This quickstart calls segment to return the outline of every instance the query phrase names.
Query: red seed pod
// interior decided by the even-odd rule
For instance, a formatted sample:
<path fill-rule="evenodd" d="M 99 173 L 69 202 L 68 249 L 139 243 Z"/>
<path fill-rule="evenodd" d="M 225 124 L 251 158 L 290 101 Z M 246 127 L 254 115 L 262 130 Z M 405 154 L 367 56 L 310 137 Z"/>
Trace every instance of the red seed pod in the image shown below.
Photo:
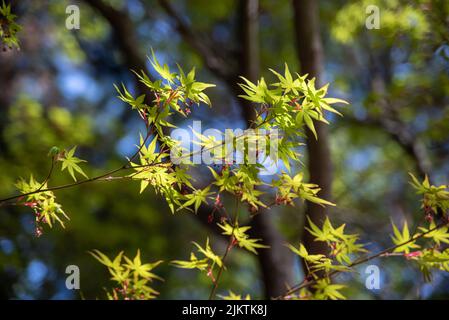
<path fill-rule="evenodd" d="M 25 202 L 24 205 L 25 206 L 32 208 L 36 207 L 37 206 L 37 202 Z"/>
<path fill-rule="evenodd" d="M 434 213 L 432 208 L 426 204 L 425 206 L 424 204 L 424 210 L 425 214 L 432 214 Z"/>
<path fill-rule="evenodd" d="M 278 205 L 282 204 L 285 200 L 284 198 L 279 196 L 280 195 L 276 195 L 275 202 L 276 205 Z"/>
<path fill-rule="evenodd" d="M 36 226 L 35 231 L 35 236 L 38 237 L 42 236 L 43 232 L 43 231 L 42 227 L 38 226 Z"/>
<path fill-rule="evenodd" d="M 250 213 L 254 214 L 257 213 L 258 209 L 258 208 L 252 205 L 250 205 L 249 209 Z"/>
<path fill-rule="evenodd" d="M 207 273 L 207 275 L 210 279 L 211 277 L 212 282 L 215 283 L 215 281 L 216 281 L 214 276 L 213 273 L 212 269 L 210 266 Z"/>
<path fill-rule="evenodd" d="M 214 204 L 215 207 L 217 208 L 221 208 L 223 207 L 223 203 L 221 202 L 221 198 L 219 193 L 216 197 Z"/>
<path fill-rule="evenodd" d="M 422 252 L 420 251 L 416 251 L 412 252 L 409 253 L 403 255 L 408 259 L 419 256 L 421 256 Z"/>
<path fill-rule="evenodd" d="M 214 218 L 213 214 L 209 214 L 208 217 L 207 221 L 209 225 L 210 224 L 212 223 Z"/>

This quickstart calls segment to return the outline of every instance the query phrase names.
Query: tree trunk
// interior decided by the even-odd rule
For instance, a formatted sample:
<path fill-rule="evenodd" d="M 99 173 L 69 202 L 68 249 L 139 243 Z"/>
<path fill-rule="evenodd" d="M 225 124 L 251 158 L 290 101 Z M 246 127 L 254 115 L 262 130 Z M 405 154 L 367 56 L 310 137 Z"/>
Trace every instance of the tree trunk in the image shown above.
<path fill-rule="evenodd" d="M 297 51 L 301 67 L 301 74 L 309 74 L 309 78 L 316 78 L 317 85 L 320 85 L 320 77 L 323 66 L 323 53 L 319 28 L 318 1 L 314 0 L 293 0 L 293 4 L 295 25 L 295 31 Z M 308 166 L 310 177 L 310 182 L 317 184 L 322 188 L 319 194 L 320 197 L 330 201 L 331 197 L 332 177 L 332 166 L 329 145 L 328 131 L 326 125 L 315 121 L 315 126 L 319 140 L 316 140 L 313 134 L 307 129 L 307 140 Z M 326 254 L 328 250 L 325 243 L 315 241 L 312 235 L 306 230 L 304 230 L 303 237 L 303 243 L 311 254 Z M 314 223 L 320 226 L 326 215 L 325 208 L 315 204 L 308 202 L 306 213 Z"/>
<path fill-rule="evenodd" d="M 289 284 L 293 285 L 293 257 L 291 253 L 284 245 L 285 240 L 276 229 L 272 220 L 270 212 L 260 207 L 258 214 L 254 216 L 251 222 L 252 227 L 251 232 L 252 237 L 263 239 L 263 243 L 269 245 L 269 249 L 258 251 L 258 258 L 263 280 L 266 298 L 279 296 L 285 292 Z M 239 64 L 240 74 L 244 76 L 255 83 L 259 77 L 259 25 L 258 21 L 259 9 L 259 0 L 242 0 L 240 3 L 240 26 L 241 38 L 240 59 Z M 242 113 L 248 125 L 248 127 L 255 118 L 255 108 L 250 102 L 241 101 Z M 235 84 L 239 81 L 241 79 L 236 79 Z M 238 88 L 238 93 L 242 89 Z"/>

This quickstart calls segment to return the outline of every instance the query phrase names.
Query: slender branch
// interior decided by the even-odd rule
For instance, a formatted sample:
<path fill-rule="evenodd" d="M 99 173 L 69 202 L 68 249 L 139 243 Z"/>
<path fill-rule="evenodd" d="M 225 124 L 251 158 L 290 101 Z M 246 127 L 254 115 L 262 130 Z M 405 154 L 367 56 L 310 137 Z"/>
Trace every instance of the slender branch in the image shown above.
<path fill-rule="evenodd" d="M 416 168 L 420 176 L 423 177 L 432 173 L 432 167 L 429 155 L 424 145 L 411 131 L 403 122 L 398 119 L 390 119 L 386 117 L 391 117 L 388 113 L 387 116 L 381 118 L 377 118 L 369 116 L 363 119 L 359 119 L 349 115 L 344 117 L 341 121 L 353 124 L 367 126 L 371 128 L 377 128 L 387 133 L 404 151 L 415 163 Z"/>
<path fill-rule="evenodd" d="M 46 178 L 37 190 L 38 191 L 42 189 L 50 179 L 54 168 L 55 162 L 55 156 L 52 156 L 51 161 L 51 166 Z"/>
<path fill-rule="evenodd" d="M 209 298 L 209 300 L 213 300 L 215 297 L 216 292 L 218 288 L 219 281 L 223 272 L 225 265 L 225 263 L 226 259 L 234 244 L 234 239 L 235 241 L 234 234 L 235 228 L 237 227 L 240 207 L 240 202 L 237 196 L 236 198 L 236 210 L 234 214 L 233 225 L 232 231 L 230 236 L 229 239 L 225 252 L 222 257 L 222 264 L 217 274 L 217 276 L 211 291 Z"/>
<path fill-rule="evenodd" d="M 137 150 L 131 157 L 127 162 L 120 167 L 113 170 L 92 178 L 89 178 L 72 183 L 43 189 L 43 187 L 49 180 L 53 171 L 55 162 L 55 156 L 52 157 L 52 162 L 50 170 L 46 178 L 39 188 L 33 191 L 19 195 L 8 197 L 9 198 L 0 199 L 0 204 L 16 199 L 39 193 L 64 189 L 76 186 L 90 182 L 101 180 L 106 177 L 111 176 L 116 173 L 123 170 L 130 169 L 129 164 L 135 159 L 142 149 L 151 134 L 152 130 L 148 130 L 146 136 L 144 140 Z M 155 165 L 155 163 L 152 163 L 151 166 Z M 111 180 L 110 178 L 106 180 Z"/>
<path fill-rule="evenodd" d="M 120 171 L 132 169 L 138 169 L 140 168 L 145 169 L 156 166 L 161 165 L 171 165 L 171 163 L 162 161 L 156 162 L 159 158 L 158 156 L 152 163 L 141 165 L 136 165 L 130 166 L 131 162 L 135 159 L 140 152 L 153 131 L 154 125 L 148 132 L 143 142 L 138 149 L 133 155 L 125 164 L 118 168 L 95 177 L 82 180 L 72 183 L 58 186 L 50 187 L 44 189 L 40 188 L 30 192 L 17 195 L 2 199 L 0 199 L 0 206 L 4 203 L 12 200 L 35 194 L 50 191 L 65 189 L 84 184 L 91 182 L 102 180 L 103 181 L 113 180 L 111 179 L 102 179 L 113 175 Z M 189 153 L 178 158 L 180 160 L 187 159 L 200 153 L 207 151 L 211 151 L 215 149 L 223 146 L 226 141 L 224 140 L 219 143 L 210 147 L 202 149 L 197 151 L 193 151 Z M 247 135 L 243 133 L 235 137 L 236 141 L 239 139 L 243 138 Z M 258 125 L 253 128 L 256 129 L 263 125 L 267 121 L 266 119 Z"/>
<path fill-rule="evenodd" d="M 230 72 L 229 64 L 230 64 L 222 53 L 226 49 L 220 46 L 220 51 L 213 49 L 215 47 L 208 37 L 201 36 L 195 31 L 193 31 L 186 21 L 179 14 L 168 0 L 160 0 L 158 2 L 164 10 L 174 21 L 176 29 L 186 42 L 201 56 L 207 67 L 221 78 L 230 80 L 235 78 L 233 73 Z"/>
<path fill-rule="evenodd" d="M 347 266 L 348 268 L 352 268 L 356 266 L 370 261 L 376 258 L 381 257 L 387 257 L 392 255 L 391 253 L 396 249 L 400 247 L 416 241 L 428 234 L 433 232 L 436 230 L 449 224 L 449 220 L 447 220 L 430 229 L 423 233 L 421 233 L 412 237 L 408 240 L 404 242 L 390 247 L 370 256 L 356 260 Z M 302 289 L 310 286 L 318 281 L 326 278 L 335 276 L 343 272 L 336 270 L 324 276 L 320 277 L 312 280 L 311 281 L 305 280 L 299 284 L 289 289 L 286 293 L 281 296 L 274 298 L 276 300 L 284 299 L 286 297 L 297 292 Z"/>

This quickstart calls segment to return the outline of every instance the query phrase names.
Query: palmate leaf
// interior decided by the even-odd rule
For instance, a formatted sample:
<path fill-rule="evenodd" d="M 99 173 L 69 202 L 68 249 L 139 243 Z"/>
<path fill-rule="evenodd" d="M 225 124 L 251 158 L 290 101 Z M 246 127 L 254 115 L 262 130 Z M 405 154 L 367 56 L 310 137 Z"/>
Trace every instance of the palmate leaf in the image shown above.
<path fill-rule="evenodd" d="M 236 190 L 238 181 L 238 177 L 234 175 L 232 171 L 227 168 L 223 169 L 219 175 L 214 169 L 209 166 L 208 167 L 212 174 L 215 180 L 214 185 L 218 186 L 220 192 L 225 191 L 233 193 Z"/>
<path fill-rule="evenodd" d="M 238 84 L 247 95 L 238 95 L 242 98 L 256 103 L 267 103 L 269 104 L 274 103 L 277 97 L 277 91 L 268 89 L 268 87 L 263 77 L 257 81 L 257 85 L 253 83 L 247 79 L 241 76 L 240 78 L 245 81 L 245 84 Z"/>
<path fill-rule="evenodd" d="M 194 242 L 193 243 L 197 248 L 199 253 L 203 254 L 206 258 L 211 260 L 213 265 L 216 264 L 220 267 L 224 266 L 223 265 L 223 263 L 220 257 L 214 253 L 211 247 L 209 242 L 209 238 L 207 238 L 205 248 L 201 247 L 198 243 Z"/>
<path fill-rule="evenodd" d="M 251 300 L 251 298 L 249 294 L 246 295 L 245 298 L 242 298 L 242 295 L 239 295 L 235 293 L 231 290 L 230 290 L 227 296 L 220 295 L 218 296 L 224 300 Z"/>
<path fill-rule="evenodd" d="M 176 73 L 171 73 L 169 68 L 167 64 L 165 64 L 161 66 L 157 59 L 155 54 L 153 50 L 151 48 L 152 57 L 148 58 L 151 64 L 154 69 L 162 78 L 166 80 L 170 83 L 172 83 L 176 76 Z"/>
<path fill-rule="evenodd" d="M 45 219 L 41 219 L 52 228 L 54 222 L 58 222 L 64 229 L 65 227 L 64 223 L 59 215 L 61 215 L 68 220 L 70 220 L 66 213 L 62 210 L 62 206 L 56 202 L 54 197 L 48 197 L 43 200 L 39 202 L 40 213 Z"/>
<path fill-rule="evenodd" d="M 140 95 L 139 97 L 135 98 L 132 95 L 127 89 L 124 84 L 120 85 L 122 86 L 123 93 L 118 86 L 114 84 L 114 86 L 118 94 L 119 99 L 126 103 L 128 103 L 132 108 L 133 109 L 139 109 L 144 105 L 145 95 L 145 94 Z"/>
<path fill-rule="evenodd" d="M 257 209 L 260 207 L 258 206 L 266 208 L 267 206 L 258 197 L 265 193 L 261 191 L 254 188 L 246 188 L 246 187 L 241 189 L 241 201 L 250 204 L 252 208 Z"/>
<path fill-rule="evenodd" d="M 198 269 L 202 271 L 207 269 L 208 265 L 209 267 L 208 260 L 209 260 L 207 257 L 203 259 L 198 259 L 193 252 L 192 252 L 190 256 L 190 260 L 186 261 L 180 260 L 174 260 L 170 262 L 177 267 L 187 269 Z"/>
<path fill-rule="evenodd" d="M 133 260 L 132 260 L 124 255 L 124 258 L 127 264 L 123 265 L 133 272 L 135 276 L 141 277 L 148 280 L 157 279 L 161 280 L 163 278 L 161 278 L 153 273 L 149 272 L 152 270 L 164 261 L 160 260 L 156 262 L 152 263 L 142 264 L 140 256 L 140 250 L 138 250 Z"/>
<path fill-rule="evenodd" d="M 86 178 L 87 179 L 89 178 L 88 177 L 81 168 L 78 164 L 78 163 L 87 162 L 74 156 L 77 147 L 75 145 L 73 148 L 68 151 L 64 152 L 62 158 L 61 156 L 58 160 L 62 162 L 61 172 L 67 169 L 72 178 L 76 181 L 77 181 L 76 177 L 75 172 L 80 174 Z"/>
<path fill-rule="evenodd" d="M 140 250 L 138 250 L 136 256 L 132 259 L 129 258 L 121 252 L 112 260 L 99 250 L 95 249 L 89 252 L 96 260 L 107 267 L 113 281 L 119 286 L 114 288 L 115 290 L 107 294 L 108 298 L 116 300 L 121 298 L 126 300 L 133 299 L 152 299 L 159 295 L 157 291 L 149 286 L 148 283 L 155 279 L 161 280 L 163 279 L 151 272 L 155 268 L 163 261 L 159 261 L 152 263 L 142 264 L 140 256 Z M 124 258 L 125 263 L 121 262 Z"/>
<path fill-rule="evenodd" d="M 436 228 L 435 222 L 432 221 L 428 228 L 421 227 L 419 228 L 423 233 L 427 233 L 423 236 L 426 238 L 430 238 L 434 240 L 437 245 L 439 245 L 443 243 L 449 244 L 449 235 L 448 230 L 449 228 L 447 226 L 443 226 L 438 228 Z M 429 231 L 433 229 L 436 229 L 430 232 Z"/>
<path fill-rule="evenodd" d="M 422 194 L 423 198 L 422 202 L 424 207 L 429 207 L 435 212 L 440 209 L 444 212 L 449 209 L 449 195 L 448 186 L 444 185 L 436 186 L 431 184 L 427 175 L 424 178 L 423 182 L 419 182 L 417 178 L 413 174 L 409 173 L 412 179 L 411 185 L 416 189 L 418 194 Z"/>
<path fill-rule="evenodd" d="M 271 72 L 277 76 L 280 82 L 275 84 L 273 84 L 273 86 L 277 86 L 283 89 L 285 93 L 291 92 L 292 90 L 294 94 L 298 94 L 298 86 L 299 86 L 303 83 L 304 79 L 301 78 L 293 80 L 293 78 L 290 72 L 287 64 L 285 62 L 285 69 L 284 76 L 283 76 L 274 70 L 273 69 L 269 69 Z"/>
<path fill-rule="evenodd" d="M 332 260 L 324 255 L 320 254 L 309 254 L 307 250 L 303 244 L 300 244 L 300 247 L 298 249 L 290 244 L 287 244 L 287 247 L 293 252 L 302 258 L 306 263 L 307 268 L 309 272 L 312 271 L 312 272 L 323 271 L 328 272 L 333 271 L 346 272 L 350 272 L 351 270 L 350 268 L 344 265 L 334 264 Z"/>
<path fill-rule="evenodd" d="M 303 173 L 299 173 L 292 177 L 287 174 L 288 173 L 283 172 L 278 181 L 273 184 L 277 185 L 280 195 L 284 198 L 294 198 L 298 197 L 305 200 L 324 206 L 328 205 L 335 206 L 332 202 L 322 199 L 317 196 L 318 193 L 321 189 L 317 185 L 303 182 Z"/>
<path fill-rule="evenodd" d="M 123 283 L 128 277 L 130 272 L 126 268 L 121 265 L 123 254 L 122 250 L 112 261 L 104 254 L 100 251 L 95 249 L 87 252 L 90 254 L 99 262 L 107 267 L 109 272 L 111 276 L 111 280 L 113 280 L 119 283 Z"/>
<path fill-rule="evenodd" d="M 27 181 L 22 178 L 19 179 L 15 185 L 18 190 L 23 194 L 30 193 L 36 191 L 40 188 L 43 189 L 47 189 L 47 183 L 41 183 L 35 180 L 35 178 L 31 174 L 29 181 Z M 27 201 L 41 201 L 47 198 L 54 198 L 55 196 L 53 192 L 51 191 L 45 191 L 43 192 L 42 192 L 31 194 L 26 197 Z"/>
<path fill-rule="evenodd" d="M 176 178 L 174 173 L 170 172 L 168 166 L 163 164 L 155 166 L 142 167 L 132 162 L 130 166 L 134 167 L 135 172 L 129 175 L 134 180 L 141 180 L 140 191 L 141 194 L 150 184 L 155 187 L 156 191 L 161 192 L 163 188 L 168 188 L 173 184 L 177 182 Z"/>
<path fill-rule="evenodd" d="M 314 298 L 322 300 L 330 299 L 333 300 L 342 300 L 347 298 L 340 292 L 340 291 L 346 287 L 346 286 L 339 284 L 331 284 L 329 279 L 319 279 L 313 287 L 316 290 L 314 294 Z"/>
<path fill-rule="evenodd" d="M 195 68 L 192 68 L 190 72 L 186 75 L 182 68 L 178 65 L 179 74 L 178 78 L 181 86 L 184 90 L 185 97 L 198 104 L 202 102 L 210 106 L 212 105 L 208 96 L 201 91 L 203 91 L 208 88 L 214 87 L 217 85 L 201 82 L 195 81 Z"/>
<path fill-rule="evenodd" d="M 19 41 L 17 37 L 17 33 L 21 31 L 22 28 L 23 27 L 16 23 L 17 16 L 11 13 L 11 4 L 5 4 L 4 0 L 2 0 L 2 4 L 0 6 L 0 19 L 2 23 L 0 23 L 0 44 L 3 43 L 6 47 L 10 47 L 10 48 L 14 47 L 19 48 Z"/>
<path fill-rule="evenodd" d="M 210 186 L 209 186 L 204 189 L 202 189 L 194 190 L 191 194 L 187 194 L 185 197 L 187 200 L 178 209 L 178 211 L 184 209 L 184 208 L 188 208 L 193 205 L 194 207 L 194 211 L 196 214 L 201 204 L 203 203 L 207 205 L 208 204 L 207 199 L 210 195 L 214 194 L 213 192 L 209 192 L 210 188 Z"/>
<path fill-rule="evenodd" d="M 170 262 L 178 268 L 191 269 L 198 269 L 202 271 L 207 270 L 205 269 L 212 268 L 216 265 L 219 267 L 223 267 L 223 263 L 220 257 L 214 253 L 211 247 L 209 242 L 209 238 L 207 238 L 205 247 L 204 248 L 200 245 L 194 241 L 193 243 L 197 250 L 204 258 L 198 259 L 193 252 L 190 255 L 190 260 L 176 260 Z"/>
<path fill-rule="evenodd" d="M 303 113 L 303 118 L 305 123 L 310 130 L 314 135 L 315 139 L 318 140 L 318 136 L 312 119 L 309 114 L 305 113 Z"/>
<path fill-rule="evenodd" d="M 98 261 L 109 268 L 111 268 L 117 270 L 121 270 L 122 268 L 120 264 L 121 264 L 122 258 L 124 252 L 122 251 L 115 257 L 113 261 L 111 260 L 104 254 L 100 251 L 96 249 L 87 252 L 90 254 Z"/>
<path fill-rule="evenodd" d="M 55 194 L 51 191 L 44 191 L 38 192 L 26 196 L 26 201 L 25 205 L 31 207 L 35 211 L 37 222 L 47 224 L 51 229 L 54 223 L 58 222 L 64 229 L 65 227 L 62 217 L 70 220 L 60 204 L 56 202 Z M 47 183 L 40 183 L 31 176 L 28 182 L 21 178 L 16 184 L 16 186 L 22 194 L 33 192 L 47 188 Z"/>
<path fill-rule="evenodd" d="M 216 224 L 224 231 L 223 235 L 233 236 L 237 242 L 238 246 L 247 250 L 257 255 L 256 249 L 265 248 L 270 248 L 268 246 L 258 243 L 262 239 L 250 239 L 246 232 L 252 227 L 247 226 L 241 227 L 237 227 L 239 226 L 234 227 L 229 224 L 225 222 L 224 224 Z"/>
<path fill-rule="evenodd" d="M 409 258 L 410 259 L 415 260 L 418 264 L 421 271 L 426 282 L 430 282 L 432 279 L 432 271 L 433 269 L 442 271 L 449 272 L 449 249 L 445 249 L 443 252 L 435 248 L 430 248 L 421 251 L 420 254 Z"/>
<path fill-rule="evenodd" d="M 333 227 L 328 217 L 327 216 L 321 228 L 316 225 L 309 217 L 307 217 L 309 225 L 310 226 L 305 228 L 315 237 L 315 241 L 320 241 L 325 242 L 332 248 L 331 254 L 336 258 L 339 263 L 344 263 L 350 264 L 351 262 L 350 255 L 367 251 L 363 244 L 357 243 L 360 237 L 356 234 L 345 234 L 345 224 L 340 225 L 338 228 Z M 304 248 L 301 253 L 304 254 L 305 248 Z"/>
<path fill-rule="evenodd" d="M 394 235 L 391 236 L 392 240 L 395 245 L 399 245 L 408 241 L 412 239 L 409 232 L 408 225 L 406 221 L 404 221 L 402 232 L 400 232 L 396 225 L 392 222 L 393 231 Z M 394 252 L 403 252 L 408 253 L 413 249 L 417 249 L 421 247 L 414 242 L 416 241 L 412 241 L 408 243 L 400 246 L 395 249 Z"/>
<path fill-rule="evenodd" d="M 301 243 L 299 248 L 297 248 L 290 244 L 287 244 L 287 246 L 291 251 L 307 261 L 313 264 L 315 264 L 323 261 L 326 257 L 325 255 L 319 254 L 314 254 L 310 255 L 304 245 Z"/>

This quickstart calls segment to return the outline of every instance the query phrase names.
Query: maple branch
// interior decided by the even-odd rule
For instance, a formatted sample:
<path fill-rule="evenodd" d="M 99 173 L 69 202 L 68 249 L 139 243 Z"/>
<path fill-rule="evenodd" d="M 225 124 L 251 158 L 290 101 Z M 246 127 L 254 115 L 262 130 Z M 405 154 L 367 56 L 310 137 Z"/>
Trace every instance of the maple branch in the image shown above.
<path fill-rule="evenodd" d="M 235 239 L 234 234 L 235 229 L 238 224 L 239 211 L 240 207 L 240 202 L 237 196 L 236 198 L 236 211 L 234 212 L 233 225 L 232 231 L 230 236 L 229 239 L 225 252 L 222 257 L 222 264 L 219 270 L 210 294 L 209 299 L 209 300 L 213 300 L 215 296 L 216 291 L 218 288 L 219 281 L 223 272 L 225 265 L 225 261 L 234 244 Z"/>
<path fill-rule="evenodd" d="M 381 257 L 386 257 L 397 248 L 418 240 L 426 235 L 435 231 L 449 224 L 449 219 L 430 229 L 423 233 L 421 233 L 412 237 L 408 240 L 404 242 L 390 247 L 370 256 L 356 260 L 347 266 L 348 268 L 352 268 L 356 266 L 370 261 L 376 258 Z M 278 297 L 274 298 L 274 300 L 279 300 L 284 299 L 288 296 L 293 294 L 302 289 L 314 284 L 320 280 L 333 277 L 341 273 L 343 271 L 334 270 L 336 271 L 331 272 L 324 276 L 309 281 L 306 279 L 302 282 L 291 288 L 285 293 Z"/>

